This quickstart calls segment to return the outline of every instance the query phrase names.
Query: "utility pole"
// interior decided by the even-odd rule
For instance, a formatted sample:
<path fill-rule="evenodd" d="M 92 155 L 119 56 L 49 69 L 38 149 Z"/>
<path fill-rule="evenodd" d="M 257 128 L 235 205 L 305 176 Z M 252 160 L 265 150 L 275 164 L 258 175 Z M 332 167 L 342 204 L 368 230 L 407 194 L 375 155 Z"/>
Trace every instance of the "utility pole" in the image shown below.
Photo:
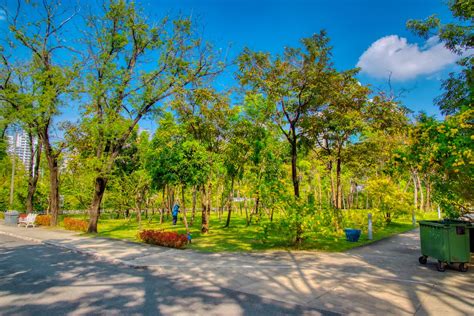
<path fill-rule="evenodd" d="M 15 168 L 15 164 L 16 160 L 15 158 L 16 152 L 17 132 L 16 127 L 14 130 L 13 143 L 12 160 L 13 158 L 12 165 L 12 173 L 11 177 L 10 194 L 10 200 L 9 202 L 10 206 L 10 210 L 13 210 L 13 204 L 14 188 Z"/>

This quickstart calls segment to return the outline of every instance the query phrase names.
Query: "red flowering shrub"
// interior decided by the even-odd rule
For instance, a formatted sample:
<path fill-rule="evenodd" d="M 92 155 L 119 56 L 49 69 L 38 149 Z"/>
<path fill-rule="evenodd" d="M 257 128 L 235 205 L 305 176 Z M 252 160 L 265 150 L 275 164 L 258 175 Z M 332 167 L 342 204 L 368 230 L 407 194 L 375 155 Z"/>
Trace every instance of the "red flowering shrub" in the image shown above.
<path fill-rule="evenodd" d="M 79 231 L 83 231 L 83 232 L 87 231 L 88 227 L 88 223 L 87 221 L 73 218 L 64 218 L 63 225 L 64 223 L 64 228 L 68 230 Z"/>
<path fill-rule="evenodd" d="M 154 230 L 144 230 L 139 233 L 139 237 L 143 242 L 156 245 L 174 248 L 184 248 L 188 241 L 187 234 L 179 234 L 175 232 L 166 232 Z"/>
<path fill-rule="evenodd" d="M 19 219 L 23 219 L 27 217 L 28 214 L 24 213 L 20 213 L 18 216 Z"/>
<path fill-rule="evenodd" d="M 35 224 L 37 225 L 46 226 L 50 226 L 51 218 L 51 216 L 49 215 L 38 215 L 37 217 L 36 215 Z"/>

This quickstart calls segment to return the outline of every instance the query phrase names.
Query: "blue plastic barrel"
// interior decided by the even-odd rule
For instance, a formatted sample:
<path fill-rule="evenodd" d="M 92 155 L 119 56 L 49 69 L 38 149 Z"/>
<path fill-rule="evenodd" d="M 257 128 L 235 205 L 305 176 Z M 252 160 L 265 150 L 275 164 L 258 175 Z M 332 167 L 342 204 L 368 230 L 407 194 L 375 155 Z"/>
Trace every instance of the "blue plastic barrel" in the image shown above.
<path fill-rule="evenodd" d="M 346 240 L 350 242 L 356 242 L 358 241 L 361 234 L 361 230 L 349 228 L 345 229 L 344 230 L 346 236 Z"/>

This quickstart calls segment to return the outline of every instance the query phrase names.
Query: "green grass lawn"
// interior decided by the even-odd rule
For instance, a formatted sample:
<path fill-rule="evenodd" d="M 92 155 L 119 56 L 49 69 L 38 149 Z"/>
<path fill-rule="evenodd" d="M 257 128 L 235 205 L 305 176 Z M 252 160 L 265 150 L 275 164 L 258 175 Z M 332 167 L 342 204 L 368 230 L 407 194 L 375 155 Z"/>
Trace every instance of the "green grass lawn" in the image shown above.
<path fill-rule="evenodd" d="M 233 214 L 230 228 L 224 228 L 225 216 L 220 221 L 216 214 L 212 213 L 210 220 L 210 230 L 208 234 L 200 234 L 200 227 L 201 219 L 198 215 L 190 229 L 192 236 L 192 243 L 187 247 L 198 251 L 213 252 L 227 251 L 231 252 L 242 251 L 255 251 L 285 249 L 295 249 L 285 236 L 272 234 L 264 241 L 261 237 L 261 228 L 257 225 L 246 226 L 245 217 L 237 213 Z M 308 231 L 304 242 L 298 249 L 307 250 L 336 251 L 343 251 L 366 244 L 400 233 L 413 229 L 410 218 L 397 218 L 391 223 L 382 227 L 374 227 L 373 239 L 369 241 L 364 231 L 358 242 L 346 242 L 344 234 L 333 232 L 329 234 L 327 229 L 322 231 Z M 172 226 L 171 217 L 165 219 L 164 224 L 159 224 L 159 216 L 156 215 L 150 219 L 143 219 L 140 228 L 134 216 L 130 219 L 111 219 L 109 214 L 103 214 L 99 222 L 97 236 L 135 241 L 139 241 L 137 235 L 140 229 L 152 229 L 168 231 L 186 232 L 181 214 L 177 226 Z M 424 213 L 423 219 L 432 219 L 435 215 L 431 213 Z M 80 215 L 74 215 L 78 218 L 85 218 Z"/>

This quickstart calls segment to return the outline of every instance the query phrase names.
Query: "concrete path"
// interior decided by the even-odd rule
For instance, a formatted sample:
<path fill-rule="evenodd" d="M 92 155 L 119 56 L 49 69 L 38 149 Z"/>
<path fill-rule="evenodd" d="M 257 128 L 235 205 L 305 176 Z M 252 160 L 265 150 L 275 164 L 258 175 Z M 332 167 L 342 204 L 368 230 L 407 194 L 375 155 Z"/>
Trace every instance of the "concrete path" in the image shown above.
<path fill-rule="evenodd" d="M 268 299 L 254 295 L 215 286 L 205 286 L 191 282 L 185 281 L 178 277 L 164 275 L 151 269 L 132 269 L 109 263 L 101 262 L 82 254 L 73 252 L 62 248 L 21 240 L 10 236 L 0 235 L 0 316 L 16 315 L 48 316 L 63 315 L 205 315 L 320 315 L 335 315 L 331 313 L 310 307 Z"/>
<path fill-rule="evenodd" d="M 230 289 L 265 298 L 346 314 L 386 314 L 401 315 L 406 314 L 429 315 L 474 315 L 474 268 L 471 264 L 470 272 L 464 273 L 452 270 L 442 273 L 436 271 L 435 261 L 431 260 L 425 267 L 418 264 L 419 246 L 418 231 L 413 231 L 363 247 L 343 253 L 300 252 L 289 252 L 281 251 L 257 253 L 201 253 L 189 250 L 178 250 L 108 239 L 83 237 L 71 232 L 36 228 L 30 229 L 11 227 L 0 224 L 0 233 L 57 246 L 84 253 L 106 261 L 123 264 L 133 267 L 144 267 L 161 275 L 173 277 L 192 284 Z"/>

